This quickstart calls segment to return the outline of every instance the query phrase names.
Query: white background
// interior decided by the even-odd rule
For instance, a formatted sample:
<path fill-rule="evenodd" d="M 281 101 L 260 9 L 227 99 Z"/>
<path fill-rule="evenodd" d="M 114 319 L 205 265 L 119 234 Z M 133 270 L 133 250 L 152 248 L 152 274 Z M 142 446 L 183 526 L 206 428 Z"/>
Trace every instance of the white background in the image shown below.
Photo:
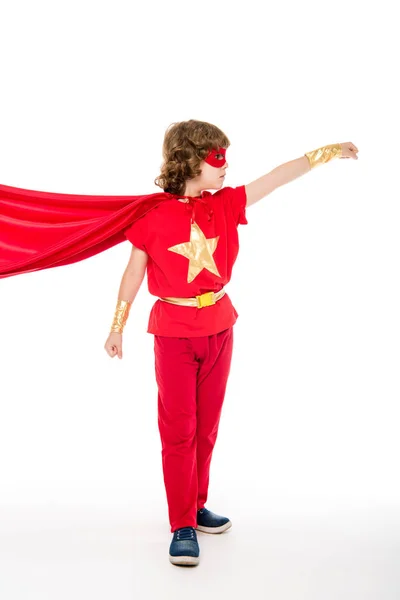
<path fill-rule="evenodd" d="M 202 564 L 193 570 L 175 568 L 167 561 L 170 532 L 162 473 L 152 335 L 146 333 L 148 316 L 155 298 L 148 293 L 146 277 L 134 304 L 124 334 L 123 359 L 111 359 L 104 350 L 122 276 L 132 248 L 128 241 L 82 262 L 0 280 L 0 456 L 1 596 L 11 598 L 95 598 L 168 597 L 190 592 L 192 598 L 241 597 L 248 591 L 256 598 L 397 598 L 400 587 L 399 378 L 400 345 L 398 141 L 399 131 L 397 76 L 398 29 L 391 2 L 242 2 L 58 2 L 1 1 L 0 183 L 49 192 L 135 195 L 160 191 L 152 182 L 159 173 L 164 132 L 170 123 L 194 118 L 217 124 L 229 137 L 227 186 L 245 185 L 283 163 L 323 145 L 351 141 L 359 148 L 359 160 L 332 160 L 278 190 L 247 209 L 248 226 L 239 225 L 241 249 L 227 290 L 240 316 L 236 324 L 232 368 L 211 468 L 208 508 L 233 520 L 232 530 L 221 536 L 198 535 Z"/>

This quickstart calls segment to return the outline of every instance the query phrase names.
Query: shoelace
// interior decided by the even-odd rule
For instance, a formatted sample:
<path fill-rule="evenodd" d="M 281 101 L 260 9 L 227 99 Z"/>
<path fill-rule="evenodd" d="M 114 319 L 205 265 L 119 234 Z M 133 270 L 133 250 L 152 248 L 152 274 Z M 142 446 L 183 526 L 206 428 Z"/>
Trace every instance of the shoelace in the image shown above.
<path fill-rule="evenodd" d="M 177 536 L 176 536 L 178 540 L 182 539 L 183 540 L 194 539 L 194 531 L 193 527 L 184 527 L 186 528 L 181 528 L 177 530 Z"/>

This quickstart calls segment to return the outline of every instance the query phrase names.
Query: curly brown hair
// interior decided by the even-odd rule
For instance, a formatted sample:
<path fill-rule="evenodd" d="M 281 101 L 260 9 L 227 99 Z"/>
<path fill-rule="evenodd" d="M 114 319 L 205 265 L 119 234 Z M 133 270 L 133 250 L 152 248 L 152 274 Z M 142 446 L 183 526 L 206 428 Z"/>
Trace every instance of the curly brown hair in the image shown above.
<path fill-rule="evenodd" d="M 220 147 L 227 148 L 231 145 L 228 137 L 216 126 L 207 122 L 192 119 L 187 121 L 173 123 L 167 128 L 164 138 L 162 152 L 164 161 L 161 167 L 161 174 L 153 181 L 157 186 L 162 188 L 164 192 L 183 195 L 186 187 L 186 181 L 201 174 L 200 163 L 213 148 L 217 149 Z"/>

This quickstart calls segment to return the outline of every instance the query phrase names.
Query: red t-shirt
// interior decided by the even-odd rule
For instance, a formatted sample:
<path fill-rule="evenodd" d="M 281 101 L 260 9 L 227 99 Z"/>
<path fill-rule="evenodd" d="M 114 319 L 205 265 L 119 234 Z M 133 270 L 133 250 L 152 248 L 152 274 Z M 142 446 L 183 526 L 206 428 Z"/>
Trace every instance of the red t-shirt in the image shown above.
<path fill-rule="evenodd" d="M 204 190 L 199 198 L 191 198 L 189 202 L 183 202 L 173 195 L 138 219 L 123 233 L 134 246 L 143 250 L 148 254 L 147 273 L 149 294 L 160 297 L 193 297 L 210 291 L 217 292 L 230 281 L 232 269 L 239 251 L 238 224 L 248 224 L 246 217 L 246 199 L 245 185 L 237 187 L 225 187 L 212 194 Z M 238 314 L 227 293 L 214 304 L 200 308 L 172 304 L 158 299 L 151 309 L 147 332 L 161 336 L 184 337 L 206 336 L 217 333 L 232 326 L 236 322 Z"/>

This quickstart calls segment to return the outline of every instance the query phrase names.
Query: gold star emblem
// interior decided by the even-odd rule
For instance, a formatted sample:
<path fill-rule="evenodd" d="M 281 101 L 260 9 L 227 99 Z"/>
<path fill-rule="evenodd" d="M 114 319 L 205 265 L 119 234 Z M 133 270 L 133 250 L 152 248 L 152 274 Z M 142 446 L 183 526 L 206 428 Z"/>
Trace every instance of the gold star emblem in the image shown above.
<path fill-rule="evenodd" d="M 187 283 L 192 282 L 195 278 L 204 268 L 220 277 L 217 267 L 213 258 L 213 253 L 215 252 L 218 242 L 220 236 L 207 239 L 196 222 L 191 223 L 190 241 L 178 244 L 168 248 L 168 250 L 189 258 L 188 275 Z"/>

